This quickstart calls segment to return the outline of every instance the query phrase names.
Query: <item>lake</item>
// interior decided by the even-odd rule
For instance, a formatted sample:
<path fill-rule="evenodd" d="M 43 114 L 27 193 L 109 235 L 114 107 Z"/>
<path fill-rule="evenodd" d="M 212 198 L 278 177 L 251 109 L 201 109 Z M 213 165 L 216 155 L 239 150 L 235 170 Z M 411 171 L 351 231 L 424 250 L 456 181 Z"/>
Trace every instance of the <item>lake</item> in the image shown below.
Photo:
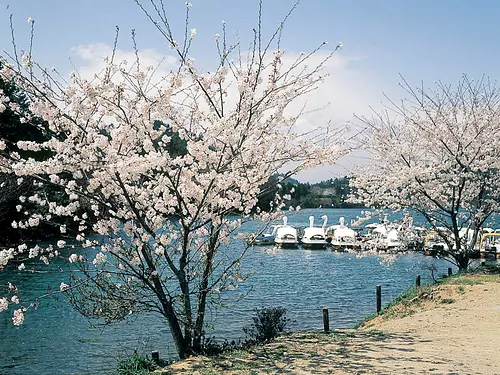
<path fill-rule="evenodd" d="M 382 284 L 382 304 L 388 303 L 399 293 L 413 284 L 417 275 L 421 275 L 423 283 L 431 281 L 430 266 L 435 265 L 440 275 L 446 274 L 450 263 L 418 254 L 400 256 L 391 266 L 381 265 L 383 257 L 373 256 L 358 258 L 353 254 L 335 253 L 329 250 L 310 250 L 296 249 L 272 251 L 268 248 L 254 247 L 249 250 L 242 267 L 250 277 L 228 296 L 227 306 L 211 312 L 208 320 L 211 336 L 221 339 L 235 339 L 244 337 L 242 328 L 250 324 L 254 308 L 277 306 L 285 307 L 292 322 L 289 328 L 293 330 L 322 329 L 322 307 L 329 307 L 331 329 L 351 327 L 365 316 L 375 312 L 375 284 Z M 118 358 L 132 354 L 135 349 L 140 353 L 149 353 L 153 350 L 159 350 L 162 358 L 176 355 L 166 322 L 155 316 L 139 316 L 111 326 L 97 326 L 71 309 L 64 299 L 44 299 L 38 309 L 27 313 L 25 323 L 19 327 L 13 327 L 11 320 L 12 310 L 0 313 L 0 374 L 19 375 L 32 374 L 104 374 L 112 372 Z M 29 274 L 5 270 L 0 273 L 0 285 L 5 285 L 9 280 L 22 289 L 21 296 L 25 299 L 41 295 L 49 289 L 58 289 L 59 284 L 66 279 L 65 273 Z M 325 214 L 329 216 L 329 224 L 337 223 L 340 216 L 344 216 L 347 223 L 361 213 L 359 209 L 306 210 L 289 215 L 289 224 L 306 226 L 309 214 L 315 216 L 317 225 L 321 225 L 320 217 Z M 255 230 L 256 223 L 246 223 L 243 229 L 250 232 Z M 235 241 L 235 252 L 241 244 Z"/>

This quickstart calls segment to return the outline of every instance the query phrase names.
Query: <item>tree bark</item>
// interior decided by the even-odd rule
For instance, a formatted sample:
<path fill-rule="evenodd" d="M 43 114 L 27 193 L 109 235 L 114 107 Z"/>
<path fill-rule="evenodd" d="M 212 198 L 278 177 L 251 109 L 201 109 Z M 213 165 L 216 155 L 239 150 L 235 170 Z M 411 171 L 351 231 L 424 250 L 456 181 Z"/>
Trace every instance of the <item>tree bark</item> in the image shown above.
<path fill-rule="evenodd" d="M 212 266 L 214 257 L 215 257 L 220 230 L 217 228 L 211 235 L 208 252 L 202 279 L 201 279 L 199 287 L 198 307 L 196 323 L 194 328 L 193 345 L 193 349 L 197 352 L 202 351 L 202 341 L 204 321 L 206 306 L 206 301 L 208 293 L 208 286 L 209 278 L 212 273 Z"/>

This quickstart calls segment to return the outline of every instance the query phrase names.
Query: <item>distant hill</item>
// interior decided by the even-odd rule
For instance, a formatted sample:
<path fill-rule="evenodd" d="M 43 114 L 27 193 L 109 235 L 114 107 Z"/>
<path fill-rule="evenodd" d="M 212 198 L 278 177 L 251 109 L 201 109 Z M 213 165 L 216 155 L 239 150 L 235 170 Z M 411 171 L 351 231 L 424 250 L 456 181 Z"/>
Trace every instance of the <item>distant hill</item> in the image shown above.
<path fill-rule="evenodd" d="M 312 184 L 308 182 L 304 183 L 292 178 L 288 178 L 279 183 L 281 189 L 278 187 L 277 176 L 274 176 L 266 185 L 266 193 L 259 201 L 259 207 L 263 209 L 268 209 L 270 203 L 273 199 L 276 193 L 279 192 L 281 196 L 288 195 L 292 198 L 286 201 L 286 207 L 290 206 L 295 207 L 299 206 L 302 208 L 311 208 L 324 207 L 341 208 L 364 207 L 347 202 L 347 198 L 350 192 L 349 181 L 348 177 L 336 178 Z"/>
<path fill-rule="evenodd" d="M 299 205 L 303 208 L 313 208 L 321 206 L 325 208 L 328 207 L 342 208 L 357 207 L 361 207 L 361 206 L 346 202 L 350 191 L 348 177 L 343 177 L 328 180 L 313 184 L 307 183 L 299 183 L 295 186 L 295 190 L 291 195 L 290 205 L 294 207 Z M 285 190 L 289 187 L 286 185 Z"/>

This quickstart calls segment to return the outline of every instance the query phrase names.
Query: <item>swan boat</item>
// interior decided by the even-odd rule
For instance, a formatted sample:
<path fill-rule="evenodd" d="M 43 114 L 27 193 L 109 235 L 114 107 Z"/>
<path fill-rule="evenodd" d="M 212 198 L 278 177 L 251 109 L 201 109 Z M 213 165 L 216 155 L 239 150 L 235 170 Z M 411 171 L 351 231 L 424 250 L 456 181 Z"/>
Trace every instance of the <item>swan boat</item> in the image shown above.
<path fill-rule="evenodd" d="M 283 225 L 277 226 L 275 234 L 274 243 L 279 247 L 286 248 L 284 247 L 291 248 L 296 248 L 298 245 L 298 236 L 297 229 L 287 224 L 288 217 L 284 216 L 283 219 Z"/>
<path fill-rule="evenodd" d="M 309 220 L 309 227 L 304 228 L 304 233 L 301 241 L 304 248 L 309 248 L 322 249 L 326 247 L 327 243 L 325 233 L 326 224 L 327 220 L 327 216 L 322 216 L 323 220 L 323 227 L 314 227 L 314 217 L 310 215 Z"/>
<path fill-rule="evenodd" d="M 340 251 L 347 249 L 354 249 L 357 245 L 356 238 L 357 234 L 354 230 L 345 225 L 345 221 L 344 217 L 340 217 L 338 225 L 334 225 L 327 228 L 325 232 L 327 237 L 326 241 L 331 243 L 333 250 Z"/>
<path fill-rule="evenodd" d="M 370 238 L 367 242 L 368 246 L 380 251 L 386 251 L 395 250 L 399 248 L 403 245 L 399 238 L 399 233 L 397 229 L 386 225 L 387 224 L 371 224 L 373 228 L 370 233 Z"/>
<path fill-rule="evenodd" d="M 251 245 L 262 246 L 269 245 L 273 245 L 275 244 L 275 240 L 277 229 L 282 226 L 282 224 L 278 224 L 276 225 L 271 225 L 265 233 L 260 233 L 257 235 L 251 235 L 248 239 L 248 243 Z"/>

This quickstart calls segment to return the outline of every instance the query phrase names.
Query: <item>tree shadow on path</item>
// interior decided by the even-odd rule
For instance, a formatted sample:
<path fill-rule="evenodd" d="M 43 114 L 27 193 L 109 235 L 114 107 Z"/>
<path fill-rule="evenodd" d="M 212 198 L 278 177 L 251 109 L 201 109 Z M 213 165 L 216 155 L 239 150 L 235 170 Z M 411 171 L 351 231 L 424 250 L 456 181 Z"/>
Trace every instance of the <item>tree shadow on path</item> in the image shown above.
<path fill-rule="evenodd" d="M 453 374 L 457 367 L 452 365 L 437 353 L 426 352 L 422 355 L 421 345 L 425 345 L 430 340 L 422 340 L 406 334 L 389 334 L 378 331 L 365 331 L 343 330 L 328 333 L 316 332 L 295 333 L 283 336 L 268 345 L 252 348 L 247 351 L 233 351 L 217 357 L 196 357 L 172 366 L 169 370 L 170 374 L 180 375 L 189 374 L 209 375 L 222 374 L 226 375 L 283 374 L 423 374 L 431 373 L 438 374 Z M 420 346 L 418 353 L 415 349 L 416 344 Z"/>

